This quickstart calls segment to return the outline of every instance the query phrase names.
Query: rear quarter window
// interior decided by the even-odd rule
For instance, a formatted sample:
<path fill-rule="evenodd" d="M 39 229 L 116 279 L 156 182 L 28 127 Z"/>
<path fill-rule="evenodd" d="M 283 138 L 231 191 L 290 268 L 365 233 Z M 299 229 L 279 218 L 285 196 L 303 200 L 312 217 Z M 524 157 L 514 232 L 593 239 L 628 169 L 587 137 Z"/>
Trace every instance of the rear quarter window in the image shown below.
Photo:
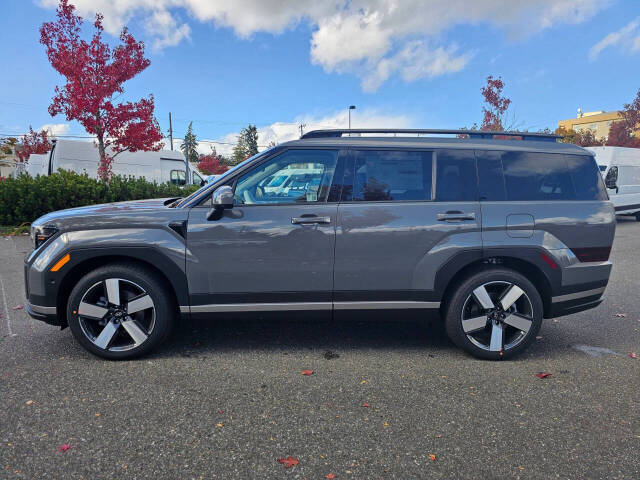
<path fill-rule="evenodd" d="M 588 155 L 571 155 L 531 152 L 477 151 L 479 193 L 481 201 L 536 201 L 559 200 L 607 200 L 607 196 L 602 178 L 594 158 Z"/>

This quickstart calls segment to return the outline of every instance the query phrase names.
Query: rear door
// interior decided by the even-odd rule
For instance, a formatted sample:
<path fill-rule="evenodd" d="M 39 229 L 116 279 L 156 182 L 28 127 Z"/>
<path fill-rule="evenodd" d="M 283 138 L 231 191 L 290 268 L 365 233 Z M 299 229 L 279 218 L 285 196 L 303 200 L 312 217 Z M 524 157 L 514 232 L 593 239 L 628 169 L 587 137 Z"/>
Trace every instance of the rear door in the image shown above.
<path fill-rule="evenodd" d="M 346 169 L 342 199 L 338 209 L 338 219 L 334 281 L 334 309 L 423 308 L 435 308 L 439 306 L 440 296 L 435 287 L 436 274 L 441 267 L 451 260 L 463 249 L 466 255 L 481 257 L 480 212 L 477 196 L 477 182 L 473 150 L 436 150 L 356 149 L 351 151 L 351 158 Z"/>

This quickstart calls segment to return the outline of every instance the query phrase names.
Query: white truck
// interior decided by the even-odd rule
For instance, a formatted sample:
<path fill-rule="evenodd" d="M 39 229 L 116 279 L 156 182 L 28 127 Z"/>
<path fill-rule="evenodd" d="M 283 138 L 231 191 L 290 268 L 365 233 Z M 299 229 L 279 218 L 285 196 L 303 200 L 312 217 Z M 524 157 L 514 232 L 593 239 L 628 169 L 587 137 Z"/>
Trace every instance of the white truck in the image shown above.
<path fill-rule="evenodd" d="M 156 152 L 152 151 L 123 152 L 115 156 L 112 168 L 115 175 L 142 177 L 149 181 L 160 183 L 170 182 L 179 185 L 191 184 L 204 185 L 204 176 L 192 162 L 189 166 L 189 178 L 187 179 L 185 160 L 181 151 L 161 150 Z M 98 150 L 91 141 L 56 140 L 52 149 L 47 154 L 31 154 L 26 164 L 19 164 L 12 175 L 16 176 L 26 172 L 32 176 L 43 175 L 49 175 L 61 168 L 79 173 L 84 173 L 96 179 L 99 161 Z"/>
<path fill-rule="evenodd" d="M 604 147 L 591 147 L 587 149 L 593 152 L 605 181 L 610 198 L 615 207 L 616 214 L 623 215 L 634 215 L 640 222 L 640 149 L 636 148 L 614 147 L 602 146 Z"/>

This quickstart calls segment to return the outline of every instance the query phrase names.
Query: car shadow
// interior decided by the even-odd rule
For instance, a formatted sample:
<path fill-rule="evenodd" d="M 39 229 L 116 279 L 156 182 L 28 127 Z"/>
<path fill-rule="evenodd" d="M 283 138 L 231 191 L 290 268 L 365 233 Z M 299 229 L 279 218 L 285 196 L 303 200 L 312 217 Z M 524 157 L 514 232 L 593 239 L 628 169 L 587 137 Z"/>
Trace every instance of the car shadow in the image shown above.
<path fill-rule="evenodd" d="M 364 317 L 364 316 L 338 320 L 317 319 L 301 313 L 299 318 L 217 318 L 210 320 L 183 320 L 176 326 L 170 339 L 153 354 L 157 357 L 188 356 L 217 352 L 248 352 L 260 350 L 290 350 L 351 351 L 365 349 L 398 350 L 409 350 L 456 351 L 457 349 L 449 340 L 441 322 L 421 319 L 392 317 L 388 315 L 386 319 Z"/>

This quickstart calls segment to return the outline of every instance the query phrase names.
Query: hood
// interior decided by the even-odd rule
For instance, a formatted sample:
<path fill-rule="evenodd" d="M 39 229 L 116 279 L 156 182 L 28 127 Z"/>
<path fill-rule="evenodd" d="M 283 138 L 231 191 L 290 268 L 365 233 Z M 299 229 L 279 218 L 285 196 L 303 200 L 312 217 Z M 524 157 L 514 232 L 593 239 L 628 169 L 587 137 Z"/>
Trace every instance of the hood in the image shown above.
<path fill-rule="evenodd" d="M 171 203 L 176 198 L 164 198 L 162 199 L 138 200 L 121 202 L 92 205 L 56 211 L 47 214 L 39 218 L 31 224 L 34 226 L 40 226 L 48 224 L 59 226 L 67 224 L 85 223 L 86 224 L 93 222 L 104 224 L 104 219 L 113 219 L 114 222 L 131 217 L 140 219 L 149 217 L 154 212 L 163 211 L 168 209 L 167 205 Z"/>

